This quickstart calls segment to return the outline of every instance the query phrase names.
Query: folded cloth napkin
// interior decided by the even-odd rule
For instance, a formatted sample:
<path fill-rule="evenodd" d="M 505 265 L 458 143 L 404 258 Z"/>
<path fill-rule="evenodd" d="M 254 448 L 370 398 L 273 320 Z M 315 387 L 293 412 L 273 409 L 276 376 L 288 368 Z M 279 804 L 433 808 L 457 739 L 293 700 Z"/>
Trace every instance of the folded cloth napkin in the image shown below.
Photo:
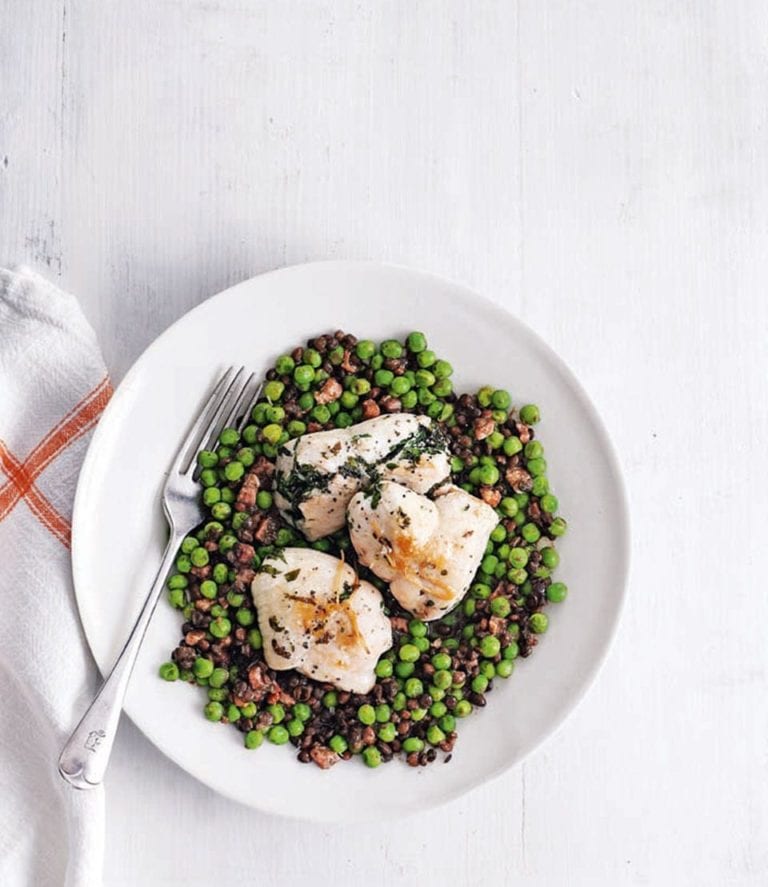
<path fill-rule="evenodd" d="M 105 802 L 101 788 L 86 792 L 73 789 L 56 772 L 59 751 L 96 689 L 97 674 L 83 636 L 75 604 L 70 559 L 70 521 L 76 482 L 90 434 L 112 391 L 93 330 L 84 318 L 75 299 L 28 270 L 0 271 L 0 550 L 3 564 L 0 573 L 0 685 L 3 694 L 0 720 L 0 883 L 6 887 L 93 887 L 101 883 Z"/>

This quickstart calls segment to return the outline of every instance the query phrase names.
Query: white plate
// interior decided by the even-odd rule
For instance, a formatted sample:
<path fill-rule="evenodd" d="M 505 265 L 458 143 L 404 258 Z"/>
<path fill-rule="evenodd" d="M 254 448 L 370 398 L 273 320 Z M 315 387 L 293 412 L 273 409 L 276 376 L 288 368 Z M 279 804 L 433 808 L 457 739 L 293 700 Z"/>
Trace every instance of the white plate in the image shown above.
<path fill-rule="evenodd" d="M 188 425 L 213 381 L 226 365 L 243 363 L 256 370 L 266 370 L 275 357 L 313 335 L 338 328 L 377 340 L 421 329 L 428 335 L 430 346 L 454 365 L 456 389 L 469 391 L 487 383 L 510 390 L 515 403 L 536 402 L 544 418 L 537 430 L 546 448 L 550 478 L 570 527 L 559 548 L 562 559 L 558 574 L 571 588 L 566 603 L 549 606 L 550 628 L 529 660 L 520 661 L 512 679 L 497 682 L 487 708 L 461 723 L 452 762 L 415 769 L 396 761 L 372 771 L 355 761 L 325 771 L 297 762 L 292 748 L 264 745 L 258 752 L 244 750 L 239 732 L 203 719 L 204 691 L 159 679 L 156 672 L 180 638 L 180 615 L 161 600 L 134 671 L 125 706 L 126 713 L 156 746 L 192 775 L 225 795 L 267 812 L 333 823 L 408 813 L 453 799 L 518 762 L 561 723 L 591 683 L 614 633 L 624 594 L 628 560 L 628 516 L 620 472 L 605 431 L 585 393 L 558 357 L 531 331 L 512 316 L 463 287 L 423 273 L 377 264 L 330 262 L 295 266 L 254 278 L 213 297 L 180 319 L 147 349 L 122 382 L 99 423 L 81 473 L 75 505 L 73 555 L 78 604 L 88 641 L 101 670 L 106 672 L 123 643 L 159 562 L 166 534 L 159 501 L 162 478 Z"/>

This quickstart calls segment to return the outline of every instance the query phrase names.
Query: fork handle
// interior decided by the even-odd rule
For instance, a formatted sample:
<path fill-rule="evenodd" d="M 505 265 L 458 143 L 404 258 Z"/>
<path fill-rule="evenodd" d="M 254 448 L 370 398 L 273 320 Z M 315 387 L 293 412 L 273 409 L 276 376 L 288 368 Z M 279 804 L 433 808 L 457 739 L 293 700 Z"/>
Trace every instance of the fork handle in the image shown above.
<path fill-rule="evenodd" d="M 150 620 L 164 586 L 164 581 L 171 564 L 174 560 L 183 535 L 172 532 L 154 582 L 129 637 L 110 672 L 94 699 L 62 750 L 58 763 L 59 772 L 65 780 L 77 789 L 91 789 L 101 784 L 110 758 L 129 679 Z"/>

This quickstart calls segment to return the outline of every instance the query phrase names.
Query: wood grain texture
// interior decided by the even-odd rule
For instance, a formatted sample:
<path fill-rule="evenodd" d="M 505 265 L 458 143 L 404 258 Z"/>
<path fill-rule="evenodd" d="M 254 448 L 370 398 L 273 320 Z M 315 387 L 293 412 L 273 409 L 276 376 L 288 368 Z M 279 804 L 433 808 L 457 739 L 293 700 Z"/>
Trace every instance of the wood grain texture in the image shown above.
<path fill-rule="evenodd" d="M 763 3 L 578 0 L 574 2 L 307 2 L 0 0 L 0 262 L 32 262 L 79 294 L 117 380 L 153 337 L 186 310 L 225 286 L 266 269 L 315 258 L 370 258 L 409 264 L 464 281 L 521 315 L 563 355 L 588 388 L 615 438 L 629 485 L 633 519 L 632 591 L 617 641 L 595 687 L 560 732 L 514 772 L 422 820 L 338 830 L 270 820 L 213 795 L 167 762 L 129 723 L 123 726 L 109 783 L 107 885 L 193 885 L 243 883 L 414 885 L 464 884 L 761 886 L 768 882 L 768 667 L 765 529 L 767 508 L 768 236 L 768 7 Z"/>

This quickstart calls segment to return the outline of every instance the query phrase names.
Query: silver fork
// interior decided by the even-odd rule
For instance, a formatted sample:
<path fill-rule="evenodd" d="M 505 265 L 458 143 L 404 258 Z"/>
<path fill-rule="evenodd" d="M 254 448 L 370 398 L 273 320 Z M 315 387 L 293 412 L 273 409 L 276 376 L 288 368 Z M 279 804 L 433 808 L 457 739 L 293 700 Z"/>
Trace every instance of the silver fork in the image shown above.
<path fill-rule="evenodd" d="M 109 675 L 62 750 L 58 764 L 60 775 L 77 789 L 93 788 L 102 782 L 110 757 L 129 679 L 150 620 L 165 585 L 165 579 L 175 559 L 182 540 L 203 518 L 197 481 L 198 471 L 196 456 L 199 450 L 211 448 L 223 428 L 232 426 L 239 420 L 238 429 L 242 430 L 261 391 L 261 386 L 255 387 L 256 374 L 252 374 L 243 382 L 245 369 L 231 367 L 218 382 L 182 444 L 169 471 L 162 495 L 163 510 L 170 528 L 169 540 L 151 589 L 129 636 Z"/>

